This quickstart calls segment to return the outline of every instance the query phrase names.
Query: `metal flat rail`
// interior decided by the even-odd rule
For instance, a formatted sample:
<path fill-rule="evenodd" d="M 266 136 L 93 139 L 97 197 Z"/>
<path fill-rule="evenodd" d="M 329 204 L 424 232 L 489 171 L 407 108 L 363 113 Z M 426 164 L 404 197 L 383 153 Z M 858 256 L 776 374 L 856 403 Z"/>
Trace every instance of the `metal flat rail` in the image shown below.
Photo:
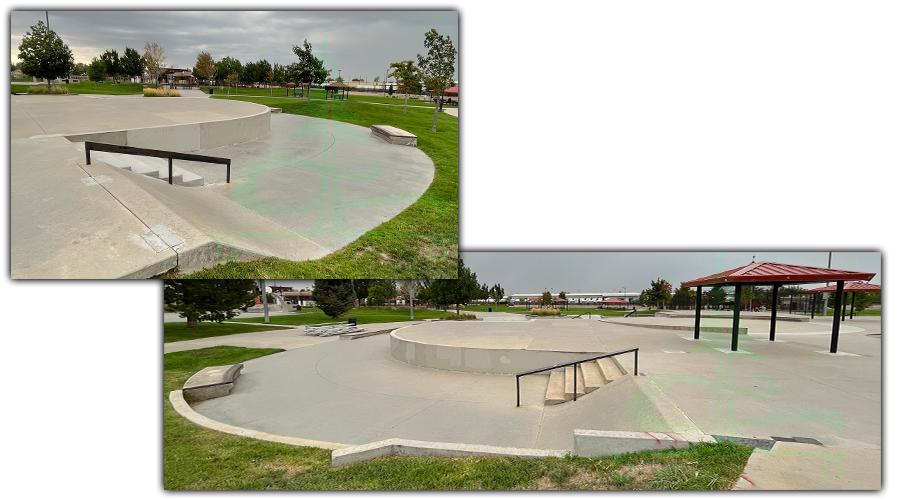
<path fill-rule="evenodd" d="M 173 184 L 172 165 L 172 161 L 176 159 L 180 160 L 222 164 L 226 165 L 226 183 L 230 183 L 230 173 L 231 159 L 194 154 L 150 149 L 110 144 L 85 141 L 86 164 L 91 165 L 90 151 L 98 151 L 163 158 L 168 160 L 169 183 Z"/>

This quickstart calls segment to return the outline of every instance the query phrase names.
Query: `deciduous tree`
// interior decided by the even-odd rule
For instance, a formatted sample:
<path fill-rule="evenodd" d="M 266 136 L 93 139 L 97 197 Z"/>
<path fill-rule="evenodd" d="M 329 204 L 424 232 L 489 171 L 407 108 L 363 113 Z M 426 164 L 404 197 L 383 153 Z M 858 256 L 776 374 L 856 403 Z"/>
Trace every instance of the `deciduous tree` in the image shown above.
<path fill-rule="evenodd" d="M 105 79 L 107 75 L 106 67 L 104 62 L 96 57 L 94 57 L 91 62 L 87 69 L 88 78 L 95 83 L 95 90 L 96 88 L 96 83 Z"/>
<path fill-rule="evenodd" d="M 246 311 L 249 306 L 255 305 L 255 295 L 253 289 L 253 280 L 232 280 L 226 279 L 204 280 L 189 279 L 179 280 L 172 280 L 166 279 L 164 283 L 164 301 L 167 308 L 179 312 L 181 316 L 187 319 L 187 328 L 192 329 L 197 328 L 198 321 L 215 321 L 220 322 L 234 317 L 240 313 L 235 310 Z"/>
<path fill-rule="evenodd" d="M 48 90 L 51 90 L 51 80 L 69 75 L 74 66 L 74 60 L 70 49 L 54 31 L 50 29 L 40 20 L 37 25 L 30 27 L 30 31 L 24 35 L 20 44 L 18 58 L 21 62 L 21 69 L 23 73 L 38 78 L 47 80 Z"/>
<path fill-rule="evenodd" d="M 164 48 L 155 43 L 146 42 L 145 47 L 145 52 L 143 56 L 143 63 L 148 72 L 154 74 L 154 82 L 159 82 L 160 78 L 160 69 L 165 67 L 167 59 L 164 53 Z"/>
<path fill-rule="evenodd" d="M 207 82 L 215 76 L 216 72 L 216 64 L 212 57 L 209 53 L 204 51 L 198 54 L 196 63 L 194 69 L 201 80 L 206 80 Z"/>
<path fill-rule="evenodd" d="M 398 90 L 406 95 L 404 102 L 404 108 L 403 113 L 406 114 L 407 104 L 409 95 L 412 90 L 412 85 L 420 79 L 419 71 L 412 60 L 391 63 L 390 67 L 395 69 L 389 76 L 396 78 L 398 85 Z"/>
<path fill-rule="evenodd" d="M 117 76 L 121 73 L 119 56 L 116 50 L 107 50 L 101 54 L 100 58 L 106 66 L 107 75 L 113 77 L 114 81 L 117 81 Z"/>
<path fill-rule="evenodd" d="M 368 286 L 368 291 L 367 304 L 376 306 L 376 314 L 378 314 L 378 306 L 383 305 L 395 295 L 395 290 L 393 285 L 390 281 L 384 280 L 376 280 Z"/>
<path fill-rule="evenodd" d="M 479 285 L 477 279 L 477 275 L 466 267 L 461 257 L 458 261 L 458 277 L 454 280 L 441 279 L 430 282 L 427 289 L 427 298 L 433 303 L 444 306 L 452 304 L 456 304 L 457 315 L 459 312 L 459 304 L 466 304 L 475 297 L 476 297 L 479 291 Z"/>
<path fill-rule="evenodd" d="M 426 88 L 432 89 L 433 94 L 440 100 L 448 82 L 455 73 L 454 65 L 457 52 L 452 43 L 449 36 L 441 37 L 435 29 L 431 29 L 425 36 L 424 44 L 429 53 L 425 57 L 417 53 L 418 66 L 422 74 Z M 436 133 L 438 106 L 436 106 L 431 131 Z"/>

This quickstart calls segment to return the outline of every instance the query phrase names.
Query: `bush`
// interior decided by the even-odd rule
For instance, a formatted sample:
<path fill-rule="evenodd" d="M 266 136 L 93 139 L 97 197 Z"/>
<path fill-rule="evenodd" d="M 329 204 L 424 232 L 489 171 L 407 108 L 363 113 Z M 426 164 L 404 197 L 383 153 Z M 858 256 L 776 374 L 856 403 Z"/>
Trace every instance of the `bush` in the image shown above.
<path fill-rule="evenodd" d="M 27 91 L 28 94 L 69 94 L 69 91 L 67 87 L 59 85 L 54 85 L 52 91 L 48 91 L 47 86 L 43 85 L 30 86 L 30 87 Z"/>
<path fill-rule="evenodd" d="M 440 319 L 447 320 L 475 320 L 476 316 L 471 313 L 462 313 L 458 314 L 454 313 L 447 313 Z"/>
<path fill-rule="evenodd" d="M 530 315 L 541 316 L 559 316 L 561 313 L 559 309 L 551 308 L 545 309 L 531 309 L 529 313 Z"/>
<path fill-rule="evenodd" d="M 180 97 L 180 93 L 176 90 L 161 88 L 157 89 L 145 88 L 144 87 L 143 92 L 144 97 Z"/>

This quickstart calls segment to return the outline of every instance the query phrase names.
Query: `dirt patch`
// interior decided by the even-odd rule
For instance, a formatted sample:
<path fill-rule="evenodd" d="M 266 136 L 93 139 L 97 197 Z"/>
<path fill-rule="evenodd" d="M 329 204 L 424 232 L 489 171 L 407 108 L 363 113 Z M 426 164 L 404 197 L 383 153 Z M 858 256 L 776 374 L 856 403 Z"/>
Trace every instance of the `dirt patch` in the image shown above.
<path fill-rule="evenodd" d="M 274 460 L 260 464 L 259 467 L 264 470 L 271 471 L 283 471 L 284 479 L 289 480 L 296 476 L 296 475 L 309 469 L 310 469 L 310 466 L 292 462 L 280 457 Z"/>
<path fill-rule="evenodd" d="M 566 484 L 566 489 L 579 489 L 602 490 L 608 490 L 613 489 L 606 478 L 598 473 L 582 469 L 578 471 L 569 478 Z"/>
<path fill-rule="evenodd" d="M 531 489 L 540 490 L 559 490 L 554 481 L 553 481 L 547 476 L 543 476 L 534 481 Z"/>
<path fill-rule="evenodd" d="M 617 473 L 624 475 L 629 475 L 633 477 L 635 481 L 642 482 L 651 478 L 659 471 L 665 468 L 666 466 L 662 464 L 650 463 L 641 463 L 639 464 L 624 464 L 617 469 Z"/>

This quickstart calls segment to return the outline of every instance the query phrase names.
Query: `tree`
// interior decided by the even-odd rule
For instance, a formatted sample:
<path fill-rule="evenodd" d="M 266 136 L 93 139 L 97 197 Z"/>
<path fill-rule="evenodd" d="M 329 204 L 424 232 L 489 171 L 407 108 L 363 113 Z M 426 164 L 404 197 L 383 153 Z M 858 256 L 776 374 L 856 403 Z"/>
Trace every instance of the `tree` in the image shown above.
<path fill-rule="evenodd" d="M 216 64 L 216 78 L 223 81 L 227 78 L 229 78 L 232 73 L 238 73 L 238 79 L 243 68 L 239 60 L 226 56 Z"/>
<path fill-rule="evenodd" d="M 390 281 L 384 280 L 376 280 L 368 286 L 368 297 L 367 304 L 373 304 L 376 308 L 376 314 L 378 314 L 378 306 L 382 305 L 388 301 L 394 296 L 395 292 L 393 285 Z"/>
<path fill-rule="evenodd" d="M 106 71 L 107 75 L 112 76 L 115 82 L 117 77 L 121 71 L 120 68 L 120 62 L 118 54 L 116 50 L 108 50 L 101 54 L 100 58 L 106 66 Z"/>
<path fill-rule="evenodd" d="M 336 79 L 333 80 L 340 83 L 344 83 L 345 80 L 340 76 Z M 327 79 L 330 80 L 331 80 L 331 78 Z"/>
<path fill-rule="evenodd" d="M 224 82 L 228 89 L 228 95 L 230 95 L 230 90 L 231 86 L 239 81 L 239 75 L 237 72 L 233 72 L 227 76 L 224 80 Z"/>
<path fill-rule="evenodd" d="M 690 308 L 692 303 L 691 296 L 692 290 L 688 287 L 681 286 L 677 289 L 671 300 L 671 304 L 675 307 L 681 309 Z"/>
<path fill-rule="evenodd" d="M 323 61 L 314 57 L 312 51 L 312 47 L 305 38 L 302 47 L 295 46 L 291 47 L 296 56 L 297 55 L 299 60 L 296 68 L 298 72 L 296 83 L 307 82 L 311 85 L 323 83 L 330 73 L 330 70 L 325 70 Z M 308 92 L 307 97 L 309 103 L 310 97 Z"/>
<path fill-rule="evenodd" d="M 351 280 L 347 279 L 315 279 L 311 298 L 316 302 L 316 306 L 320 308 L 325 314 L 334 319 L 344 314 L 352 309 L 356 298 Z"/>
<path fill-rule="evenodd" d="M 51 80 L 68 75 L 74 66 L 74 59 L 71 51 L 56 33 L 49 28 L 40 20 L 37 25 L 30 27 L 30 31 L 24 35 L 20 44 L 18 58 L 21 62 L 21 69 L 23 73 L 38 78 L 47 80 L 48 90 L 51 90 Z"/>
<path fill-rule="evenodd" d="M 287 76 L 286 67 L 277 63 L 273 65 L 274 80 L 278 85 L 282 86 L 287 83 Z"/>
<path fill-rule="evenodd" d="M 426 36 L 424 44 L 428 51 L 427 57 L 417 54 L 418 66 L 422 74 L 426 88 L 429 88 L 441 100 L 447 82 L 451 79 L 455 72 L 454 68 L 457 51 L 453 46 L 449 36 L 442 38 L 434 28 L 424 35 Z M 438 106 L 435 107 L 431 132 L 436 132 Z"/>
<path fill-rule="evenodd" d="M 566 299 L 566 292 L 564 291 L 560 291 L 558 295 L 559 298 L 562 299 Z"/>
<path fill-rule="evenodd" d="M 411 60 L 392 63 L 389 66 L 395 70 L 389 75 L 395 78 L 398 84 L 398 90 L 406 95 L 404 102 L 404 108 L 403 113 L 406 114 L 407 105 L 409 94 L 412 90 L 413 83 L 419 80 L 418 69 Z"/>
<path fill-rule="evenodd" d="M 463 258 L 458 260 L 458 270 L 457 279 L 453 280 L 442 279 L 434 280 L 428 284 L 425 294 L 430 302 L 440 305 L 446 306 L 452 304 L 456 304 L 457 315 L 459 312 L 459 304 L 466 304 L 479 293 L 479 286 L 476 274 L 464 266 Z"/>
<path fill-rule="evenodd" d="M 855 293 L 855 299 L 852 299 L 852 303 L 854 307 L 856 314 L 859 314 L 873 303 L 876 297 L 880 296 L 880 292 L 852 292 Z"/>
<path fill-rule="evenodd" d="M 180 313 L 181 317 L 187 318 L 187 328 L 196 330 L 198 321 L 215 321 L 220 322 L 238 315 L 237 309 L 244 311 L 256 303 L 252 280 L 230 280 L 226 279 L 204 280 L 189 279 L 181 280 L 175 280 L 165 279 L 164 284 L 164 302 L 168 308 Z"/>
<path fill-rule="evenodd" d="M 490 294 L 491 296 L 495 301 L 499 306 L 499 301 L 504 297 L 505 293 L 503 288 L 502 288 L 499 283 L 490 288 Z"/>
<path fill-rule="evenodd" d="M 107 75 L 106 67 L 104 62 L 96 57 L 94 57 L 91 63 L 87 69 L 88 78 L 95 83 L 95 90 L 96 88 L 96 82 L 104 80 Z"/>
<path fill-rule="evenodd" d="M 138 51 L 132 48 L 126 47 L 123 55 L 119 62 L 120 62 L 120 70 L 122 74 L 131 77 L 142 77 L 144 67 L 142 59 Z"/>
<path fill-rule="evenodd" d="M 547 291 L 544 291 L 541 298 L 541 303 L 548 306 L 553 303 L 552 302 L 552 296 L 551 292 Z"/>
<path fill-rule="evenodd" d="M 165 67 L 167 59 L 164 53 L 164 48 L 154 43 L 147 42 L 145 45 L 145 52 L 143 56 L 143 63 L 147 70 L 154 75 L 154 82 L 159 82 L 160 77 L 159 73 L 160 69 Z"/>
<path fill-rule="evenodd" d="M 273 94 L 273 92 L 274 72 L 270 71 L 266 73 L 265 78 L 266 85 L 270 88 L 270 96 L 274 95 Z"/>
<path fill-rule="evenodd" d="M 88 65 L 84 63 L 78 62 L 80 63 L 75 63 L 72 72 L 77 75 L 85 75 L 87 72 Z"/>
<path fill-rule="evenodd" d="M 720 306 L 724 305 L 725 299 L 725 292 L 723 286 L 717 285 L 710 290 L 709 295 L 709 302 L 716 310 Z"/>
<path fill-rule="evenodd" d="M 207 82 L 215 76 L 216 72 L 216 64 L 215 62 L 209 53 L 204 51 L 198 54 L 194 70 L 195 70 L 198 77 L 202 80 L 206 80 Z"/>
<path fill-rule="evenodd" d="M 412 285 L 410 285 L 410 280 L 404 280 L 400 282 L 399 289 L 399 295 L 409 302 L 410 298 L 410 292 L 411 286 L 415 296 L 421 298 L 421 293 L 422 287 L 417 281 L 412 281 Z"/>
<path fill-rule="evenodd" d="M 648 297 L 649 302 L 662 308 L 671 300 L 671 296 L 672 286 L 665 280 L 659 278 L 656 280 L 651 281 L 651 286 L 649 290 Z"/>

